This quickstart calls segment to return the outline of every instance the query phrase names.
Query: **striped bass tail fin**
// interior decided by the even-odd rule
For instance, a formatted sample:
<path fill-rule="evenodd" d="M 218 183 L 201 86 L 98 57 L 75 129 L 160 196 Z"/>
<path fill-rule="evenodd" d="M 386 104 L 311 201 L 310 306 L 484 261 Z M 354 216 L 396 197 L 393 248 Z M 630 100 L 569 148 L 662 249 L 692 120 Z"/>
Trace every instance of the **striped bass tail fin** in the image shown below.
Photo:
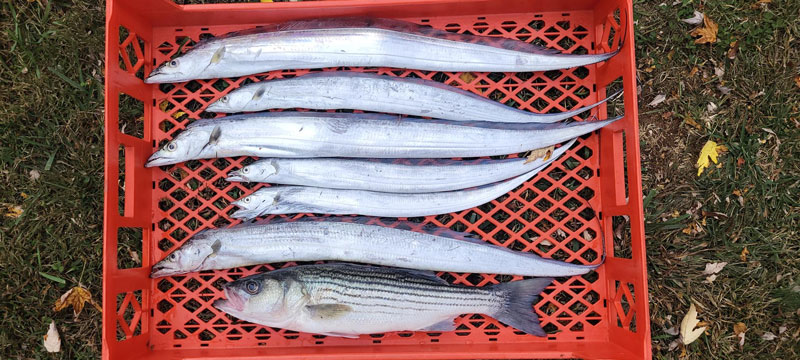
<path fill-rule="evenodd" d="M 500 310 L 491 316 L 505 324 L 532 335 L 544 337 L 546 334 L 540 325 L 538 317 L 532 308 L 533 303 L 535 302 L 541 292 L 552 282 L 553 278 L 537 278 L 533 279 L 523 280 L 499 284 L 494 286 L 502 295 L 504 292 L 504 302 Z"/>

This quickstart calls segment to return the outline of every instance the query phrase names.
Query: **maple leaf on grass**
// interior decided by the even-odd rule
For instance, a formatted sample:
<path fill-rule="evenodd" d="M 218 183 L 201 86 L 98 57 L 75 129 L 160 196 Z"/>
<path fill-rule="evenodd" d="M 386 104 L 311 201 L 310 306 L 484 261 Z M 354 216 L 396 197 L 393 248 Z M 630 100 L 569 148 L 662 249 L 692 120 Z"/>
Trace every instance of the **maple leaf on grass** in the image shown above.
<path fill-rule="evenodd" d="M 689 34 L 694 37 L 700 36 L 695 40 L 695 44 L 715 43 L 717 40 L 718 25 L 706 15 L 703 19 L 703 27 L 696 28 Z"/>
<path fill-rule="evenodd" d="M 65 293 L 55 302 L 54 311 L 58 312 L 72 305 L 74 316 L 77 317 L 81 312 L 87 302 L 95 307 L 98 311 L 102 312 L 102 309 L 98 303 L 93 300 L 90 292 L 85 288 L 80 285 L 78 285 L 69 290 Z"/>
<path fill-rule="evenodd" d="M 705 169 L 709 167 L 711 162 L 717 165 L 718 161 L 717 159 L 720 152 L 724 152 L 728 150 L 725 145 L 718 145 L 715 141 L 708 140 L 705 144 L 701 150 L 699 157 L 696 164 L 698 171 L 697 176 L 701 175 Z"/>

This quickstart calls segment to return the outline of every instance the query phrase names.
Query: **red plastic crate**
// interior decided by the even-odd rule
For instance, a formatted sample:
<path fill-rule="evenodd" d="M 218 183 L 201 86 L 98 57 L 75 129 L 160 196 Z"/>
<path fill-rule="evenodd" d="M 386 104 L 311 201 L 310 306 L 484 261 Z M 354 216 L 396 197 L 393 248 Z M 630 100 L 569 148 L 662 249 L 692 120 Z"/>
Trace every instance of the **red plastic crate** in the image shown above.
<path fill-rule="evenodd" d="M 106 134 L 103 320 L 103 357 L 113 359 L 312 358 L 536 358 L 651 359 L 651 352 L 643 225 L 631 0 L 506 0 L 344 0 L 309 2 L 201 5 L 178 6 L 167 0 L 107 1 L 106 66 Z M 549 335 L 543 339 L 524 334 L 482 315 L 465 315 L 457 319 L 458 331 L 445 333 L 401 332 L 361 336 L 358 340 L 328 337 L 257 326 L 237 320 L 210 306 L 221 294 L 220 285 L 234 278 L 272 268 L 257 266 L 150 280 L 149 267 L 200 229 L 233 225 L 231 201 L 260 187 L 223 181 L 226 173 L 241 166 L 247 157 L 194 161 L 165 168 L 145 169 L 143 165 L 151 152 L 186 126 L 190 118 L 214 116 L 201 110 L 248 79 L 255 81 L 305 73 L 309 70 L 279 71 L 239 78 L 203 80 L 177 84 L 145 85 L 141 79 L 156 66 L 205 37 L 277 22 L 332 16 L 368 16 L 396 18 L 457 32 L 514 38 L 570 52 L 606 52 L 615 49 L 623 38 L 620 54 L 603 64 L 543 73 L 446 73 L 390 69 L 367 70 L 395 76 L 415 76 L 444 82 L 525 110 L 561 111 L 589 105 L 611 93 L 610 87 L 624 87 L 624 119 L 580 140 L 567 154 L 521 187 L 485 205 L 456 213 L 423 218 L 425 222 L 477 234 L 491 243 L 576 263 L 596 263 L 603 252 L 602 232 L 608 257 L 596 273 L 555 280 L 534 307 Z M 483 274 L 441 274 L 454 283 L 480 286 L 512 278 Z M 614 239 L 613 231 L 624 215 L 631 219 L 622 239 Z M 141 264 L 132 263 L 129 248 L 141 251 Z M 592 113 L 602 118 L 608 116 L 605 104 Z M 132 103 L 138 103 L 139 113 L 128 113 Z"/>

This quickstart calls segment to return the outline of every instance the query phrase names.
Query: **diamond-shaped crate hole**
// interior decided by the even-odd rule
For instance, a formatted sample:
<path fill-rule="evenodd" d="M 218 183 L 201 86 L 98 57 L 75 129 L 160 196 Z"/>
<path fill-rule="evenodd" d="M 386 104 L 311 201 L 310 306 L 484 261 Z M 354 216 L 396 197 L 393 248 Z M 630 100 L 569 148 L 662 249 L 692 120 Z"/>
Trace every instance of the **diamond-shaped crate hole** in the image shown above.
<path fill-rule="evenodd" d="M 144 61 L 144 55 L 145 41 L 135 33 L 132 32 L 123 26 L 119 26 L 119 67 L 123 70 L 135 76 L 140 79 L 144 79 L 144 73 L 143 69 Z"/>
<path fill-rule="evenodd" d="M 117 306 L 116 311 L 116 340 L 121 341 L 126 340 L 141 334 L 141 325 L 140 320 L 142 316 L 142 290 L 135 290 L 137 291 L 117 294 L 116 301 Z"/>
<path fill-rule="evenodd" d="M 636 332 L 635 316 L 635 312 L 634 308 L 636 299 L 635 298 L 635 293 L 633 284 L 629 283 L 623 283 L 619 281 L 615 281 L 615 293 L 613 302 L 614 312 L 616 316 L 616 325 L 624 329 Z"/>

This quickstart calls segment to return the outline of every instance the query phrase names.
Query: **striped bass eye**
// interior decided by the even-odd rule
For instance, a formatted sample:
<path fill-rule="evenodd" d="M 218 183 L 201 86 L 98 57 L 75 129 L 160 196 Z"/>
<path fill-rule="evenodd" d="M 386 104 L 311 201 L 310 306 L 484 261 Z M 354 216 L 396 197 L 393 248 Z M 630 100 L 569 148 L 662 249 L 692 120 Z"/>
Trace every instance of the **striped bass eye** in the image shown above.
<path fill-rule="evenodd" d="M 225 96 L 223 96 L 220 100 L 221 102 L 226 103 L 228 102 L 229 98 L 227 95 Z"/>
<path fill-rule="evenodd" d="M 246 174 L 250 172 L 250 171 L 249 167 L 245 167 L 241 169 L 241 172 L 244 174 Z"/>
<path fill-rule="evenodd" d="M 171 62 L 170 60 L 169 66 L 172 67 L 177 67 L 178 65 L 178 60 L 172 60 Z"/>
<path fill-rule="evenodd" d="M 260 285 L 261 284 L 256 281 L 252 280 L 248 280 L 245 284 L 245 289 L 249 294 L 253 295 L 257 294 L 260 290 Z"/>
<path fill-rule="evenodd" d="M 251 199 L 248 195 L 248 197 L 245 197 L 243 200 L 244 203 L 248 203 L 252 200 Z"/>
<path fill-rule="evenodd" d="M 175 151 L 177 149 L 177 145 L 174 143 L 170 143 L 166 146 L 166 150 L 171 151 Z"/>

